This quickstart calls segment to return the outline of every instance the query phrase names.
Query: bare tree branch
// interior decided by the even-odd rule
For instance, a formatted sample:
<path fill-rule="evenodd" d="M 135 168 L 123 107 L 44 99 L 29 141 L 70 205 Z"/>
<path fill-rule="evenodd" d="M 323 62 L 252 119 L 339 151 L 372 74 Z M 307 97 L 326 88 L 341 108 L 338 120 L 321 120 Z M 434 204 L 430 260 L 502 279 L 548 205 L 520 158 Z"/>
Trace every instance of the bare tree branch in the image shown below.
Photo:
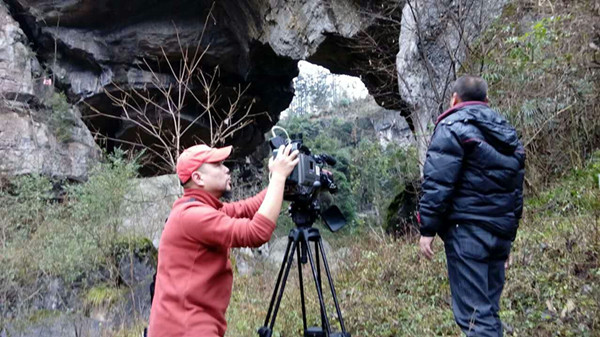
<path fill-rule="evenodd" d="M 255 117 L 260 114 L 250 114 L 254 100 L 241 107 L 250 86 L 234 88 L 234 96 L 226 102 L 222 102 L 224 91 L 219 82 L 220 70 L 217 65 L 209 73 L 201 68 L 202 61 L 211 45 L 201 47 L 206 27 L 212 12 L 209 12 L 197 43 L 192 49 L 184 44 L 176 26 L 175 30 L 180 54 L 180 58 L 177 64 L 170 60 L 165 50 L 161 47 L 161 56 L 167 67 L 168 74 L 161 73 L 153 68 L 148 60 L 143 59 L 144 71 L 149 72 L 151 88 L 133 89 L 125 89 L 117 83 L 112 83 L 112 90 L 105 89 L 105 94 L 119 110 L 118 114 L 104 112 L 86 103 L 94 114 L 87 118 L 100 116 L 129 123 L 138 130 L 137 141 L 124 140 L 104 135 L 105 139 L 122 143 L 133 147 L 147 150 L 148 154 L 158 159 L 163 171 L 174 172 L 177 158 L 182 148 L 182 141 L 193 126 L 202 126 L 201 121 L 205 121 L 209 132 L 209 139 L 199 140 L 212 145 L 223 144 L 236 133 L 253 123 Z M 192 106 L 198 106 L 202 108 L 198 115 L 191 119 L 184 112 Z M 141 134 L 149 136 L 153 143 L 148 145 L 141 139 Z M 188 125 L 183 125 L 185 120 Z M 165 165 L 168 169 L 164 170 Z"/>

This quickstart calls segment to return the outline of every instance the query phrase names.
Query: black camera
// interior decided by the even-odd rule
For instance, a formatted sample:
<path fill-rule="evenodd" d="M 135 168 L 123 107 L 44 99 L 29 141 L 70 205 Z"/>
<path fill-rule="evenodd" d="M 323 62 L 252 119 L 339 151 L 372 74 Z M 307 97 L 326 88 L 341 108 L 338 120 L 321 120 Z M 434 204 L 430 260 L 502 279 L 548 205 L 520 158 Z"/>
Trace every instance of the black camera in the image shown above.
<path fill-rule="evenodd" d="M 264 323 L 258 330 L 259 337 L 272 337 L 275 321 L 284 289 L 295 254 L 297 257 L 297 265 L 299 269 L 299 278 L 302 309 L 302 317 L 304 329 L 303 337 L 351 337 L 350 333 L 346 332 L 340 308 L 338 302 L 319 229 L 311 227 L 315 220 L 320 216 L 329 229 L 334 232 L 343 227 L 346 221 L 338 207 L 327 202 L 323 197 L 328 196 L 337 191 L 332 174 L 321 167 L 325 164 L 334 165 L 337 161 L 329 155 L 312 155 L 307 147 L 303 145 L 302 136 L 298 135 L 293 141 L 288 135 L 287 140 L 277 136 L 273 133 L 273 137 L 270 141 L 270 145 L 273 150 L 273 155 L 277 156 L 278 149 L 285 145 L 291 145 L 292 149 L 299 151 L 299 162 L 285 182 L 284 199 L 290 201 L 289 212 L 296 227 L 291 229 L 288 238 L 288 242 L 271 300 Z M 305 305 L 302 265 L 310 263 L 319 301 L 321 317 L 321 326 L 308 327 Z M 333 300 L 342 332 L 332 332 L 328 314 L 325 308 L 321 276 L 322 270 L 323 266 Z M 309 246 L 314 243 L 314 252 Z M 276 128 L 283 129 L 275 125 L 272 130 Z"/>
<path fill-rule="evenodd" d="M 332 173 L 322 168 L 325 164 L 333 166 L 336 162 L 335 158 L 327 154 L 312 155 L 310 149 L 303 144 L 302 134 L 299 135 L 292 135 L 292 139 L 286 140 L 279 136 L 271 138 L 269 142 L 273 152 L 273 156 L 277 155 L 278 150 L 281 145 L 292 145 L 291 151 L 299 150 L 299 162 L 290 175 L 286 180 L 284 191 L 284 200 L 291 201 L 290 210 L 293 220 L 297 225 L 302 226 L 311 225 L 319 214 L 331 231 L 337 231 L 346 224 L 345 218 L 337 206 L 332 205 L 323 210 L 321 207 L 320 196 L 322 192 L 337 193 L 337 186 L 334 182 Z"/>

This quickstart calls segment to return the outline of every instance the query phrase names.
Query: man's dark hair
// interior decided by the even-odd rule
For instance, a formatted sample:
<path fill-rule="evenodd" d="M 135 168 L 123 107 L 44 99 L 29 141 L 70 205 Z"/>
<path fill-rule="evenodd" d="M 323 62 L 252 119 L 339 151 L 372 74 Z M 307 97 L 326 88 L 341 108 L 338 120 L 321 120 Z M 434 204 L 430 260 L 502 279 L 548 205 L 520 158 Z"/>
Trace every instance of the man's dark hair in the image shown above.
<path fill-rule="evenodd" d="M 486 81 L 482 78 L 478 76 L 464 75 L 457 79 L 454 84 L 453 88 L 453 92 L 457 93 L 457 94 L 461 101 L 480 101 L 484 102 L 487 98 L 487 92 L 488 86 Z"/>

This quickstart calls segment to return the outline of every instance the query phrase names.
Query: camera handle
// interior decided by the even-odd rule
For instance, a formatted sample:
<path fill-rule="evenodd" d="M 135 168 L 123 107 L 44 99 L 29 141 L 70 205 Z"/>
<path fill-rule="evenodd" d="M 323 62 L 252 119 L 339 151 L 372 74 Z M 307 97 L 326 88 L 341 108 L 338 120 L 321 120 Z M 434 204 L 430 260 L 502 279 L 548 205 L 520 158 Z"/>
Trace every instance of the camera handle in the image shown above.
<path fill-rule="evenodd" d="M 285 286 L 294 257 L 294 253 L 297 253 L 302 311 L 304 333 L 304 337 L 351 337 L 350 333 L 346 332 L 344 323 L 338 302 L 333 282 L 323 246 L 321 237 L 318 229 L 311 227 L 296 227 L 291 229 L 288 238 L 288 242 L 271 300 L 264 325 L 258 331 L 259 337 L 272 337 L 273 329 Z M 310 262 L 310 264 L 319 300 L 321 316 L 321 327 L 307 327 L 306 313 L 304 291 L 304 287 L 302 275 L 302 265 L 308 262 Z M 322 289 L 320 261 L 322 257 L 323 263 L 342 332 L 338 332 L 332 333 L 324 301 Z M 314 242 L 315 252 L 316 258 L 314 258 L 309 246 L 310 242 Z"/>
<path fill-rule="evenodd" d="M 291 141 L 290 137 L 287 131 L 283 128 L 279 126 L 274 126 L 271 128 L 272 138 L 279 138 L 281 139 L 280 143 L 275 146 L 277 147 L 273 147 L 273 144 L 271 144 L 273 150 L 279 148 L 280 145 L 286 145 L 290 143 Z M 278 136 L 275 134 L 275 130 L 279 130 L 283 131 L 286 136 L 286 137 L 284 140 L 282 137 Z"/>

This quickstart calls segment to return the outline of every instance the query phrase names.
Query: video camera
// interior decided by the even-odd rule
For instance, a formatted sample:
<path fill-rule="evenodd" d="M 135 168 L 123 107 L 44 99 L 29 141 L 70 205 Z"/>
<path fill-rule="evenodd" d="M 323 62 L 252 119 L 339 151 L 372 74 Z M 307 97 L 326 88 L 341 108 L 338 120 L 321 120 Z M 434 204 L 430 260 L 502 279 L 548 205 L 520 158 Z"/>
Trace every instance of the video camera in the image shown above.
<path fill-rule="evenodd" d="M 345 225 L 346 221 L 345 218 L 337 206 L 333 205 L 329 206 L 326 210 L 321 211 L 321 204 L 319 196 L 323 192 L 336 193 L 338 188 L 334 182 L 332 173 L 322 168 L 325 164 L 332 166 L 336 164 L 335 158 L 327 154 L 312 155 L 310 149 L 303 144 L 303 139 L 302 134 L 296 135 L 292 135 L 293 139 L 288 138 L 286 139 L 275 135 L 270 139 L 269 144 L 273 151 L 273 156 L 277 155 L 278 150 L 281 145 L 292 145 L 291 151 L 299 150 L 299 162 L 290 175 L 286 180 L 284 191 L 284 200 L 291 201 L 290 208 L 292 219 L 297 226 L 310 226 L 319 214 L 331 231 L 335 232 Z"/>
<path fill-rule="evenodd" d="M 346 221 L 338 207 L 333 205 L 321 212 L 322 192 L 337 192 L 337 187 L 333 181 L 333 175 L 329 172 L 322 169 L 323 164 L 335 165 L 336 160 L 328 155 L 312 155 L 309 149 L 303 144 L 301 135 L 296 136 L 293 140 L 275 136 L 274 129 L 279 127 L 275 126 L 272 130 L 274 136 L 269 142 L 275 156 L 282 145 L 291 145 L 293 150 L 299 150 L 299 162 L 285 182 L 284 196 L 285 200 L 291 201 L 289 210 L 292 219 L 296 226 L 290 230 L 287 246 L 264 323 L 258 330 L 259 337 L 272 337 L 275 322 L 285 286 L 295 254 L 298 259 L 299 279 L 302 309 L 302 317 L 304 329 L 303 337 L 352 337 L 346 330 L 337 298 L 320 233 L 317 228 L 312 227 L 314 220 L 320 215 L 324 222 L 331 231 L 335 232 L 345 225 Z M 321 316 L 321 327 L 308 327 L 305 305 L 302 265 L 310 262 L 313 277 L 316 287 Z M 330 288 L 338 319 L 342 332 L 333 332 L 327 312 L 322 288 L 321 271 L 321 262 L 324 269 L 328 284 Z M 314 256 L 309 246 L 314 243 Z"/>

